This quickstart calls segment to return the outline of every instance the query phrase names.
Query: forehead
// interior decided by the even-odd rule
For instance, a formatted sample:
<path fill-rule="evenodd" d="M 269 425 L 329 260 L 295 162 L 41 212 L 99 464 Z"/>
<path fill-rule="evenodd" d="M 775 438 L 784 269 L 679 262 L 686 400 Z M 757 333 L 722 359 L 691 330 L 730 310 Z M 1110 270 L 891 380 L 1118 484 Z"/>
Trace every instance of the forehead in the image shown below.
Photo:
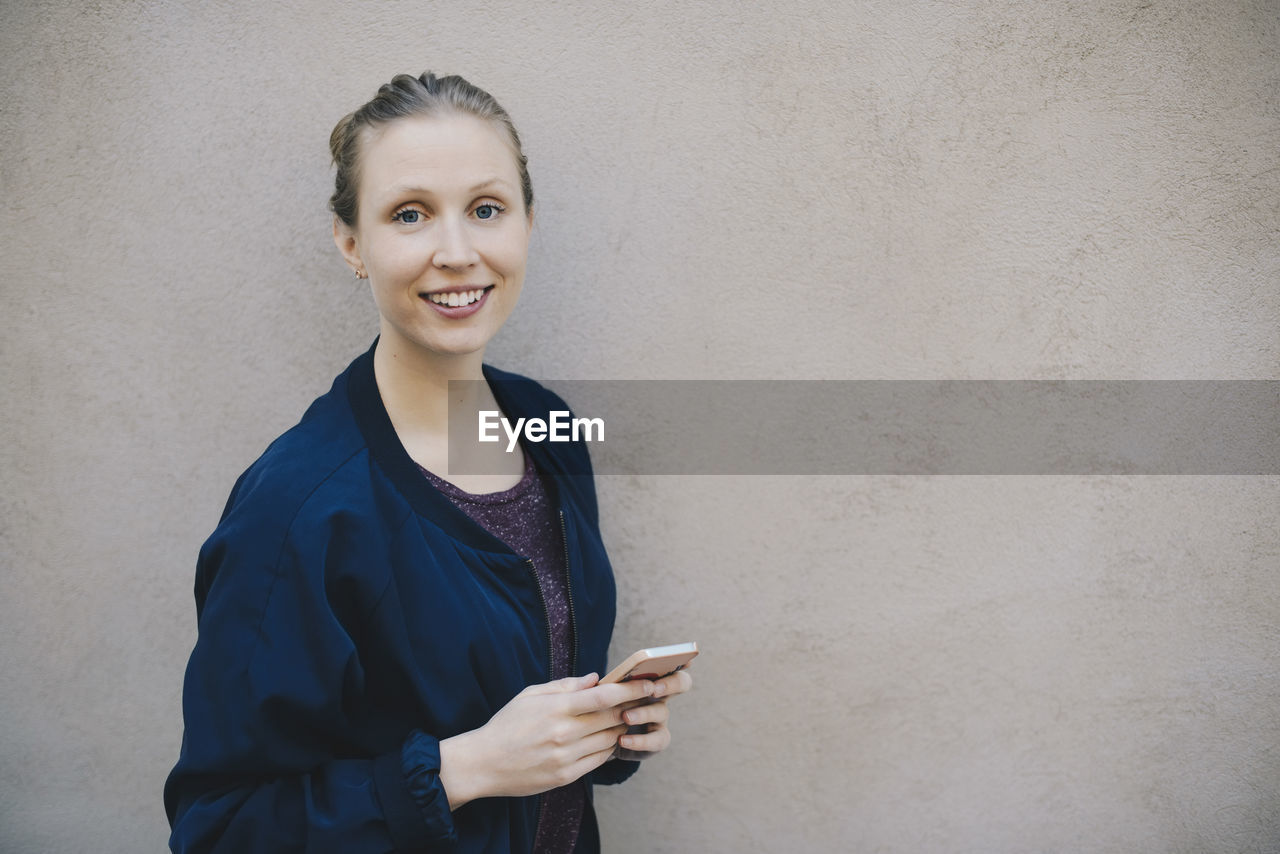
<path fill-rule="evenodd" d="M 502 179 L 519 189 L 520 179 L 514 153 L 504 133 L 491 122 L 467 115 L 447 114 L 438 116 L 402 118 L 364 130 L 360 148 L 361 195 L 377 195 L 407 184 L 422 186 L 441 192 L 472 187 L 481 180 Z"/>

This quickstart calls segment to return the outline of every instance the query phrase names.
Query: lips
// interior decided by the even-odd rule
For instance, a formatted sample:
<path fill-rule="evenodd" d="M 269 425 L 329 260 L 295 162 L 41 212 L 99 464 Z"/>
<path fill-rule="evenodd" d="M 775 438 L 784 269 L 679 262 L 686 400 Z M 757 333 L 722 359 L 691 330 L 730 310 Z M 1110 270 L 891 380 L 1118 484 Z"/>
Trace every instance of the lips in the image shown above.
<path fill-rule="evenodd" d="M 464 307 L 480 301 L 493 286 L 489 285 L 470 289 L 450 289 L 420 294 L 424 298 L 436 305 L 451 307 Z"/>
<path fill-rule="evenodd" d="M 472 288 L 456 287 L 420 293 L 419 297 L 438 313 L 449 318 L 459 318 L 466 317 L 478 311 L 485 303 L 493 285 Z"/>

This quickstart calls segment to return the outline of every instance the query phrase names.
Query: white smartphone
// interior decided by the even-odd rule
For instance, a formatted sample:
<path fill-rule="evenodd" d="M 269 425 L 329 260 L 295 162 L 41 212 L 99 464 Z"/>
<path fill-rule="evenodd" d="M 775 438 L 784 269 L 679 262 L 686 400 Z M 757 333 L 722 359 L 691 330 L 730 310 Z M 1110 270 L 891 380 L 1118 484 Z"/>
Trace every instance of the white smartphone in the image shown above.
<path fill-rule="evenodd" d="M 699 652 L 696 642 L 683 643 L 639 650 L 630 656 L 601 679 L 600 683 L 624 682 L 633 679 L 648 679 L 655 680 L 684 668 Z"/>

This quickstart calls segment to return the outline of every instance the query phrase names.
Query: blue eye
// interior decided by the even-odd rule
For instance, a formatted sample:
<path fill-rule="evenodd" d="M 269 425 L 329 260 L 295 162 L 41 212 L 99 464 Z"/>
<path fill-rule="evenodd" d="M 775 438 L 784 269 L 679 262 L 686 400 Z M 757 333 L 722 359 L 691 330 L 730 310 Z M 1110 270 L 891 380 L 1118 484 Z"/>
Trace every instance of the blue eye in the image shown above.
<path fill-rule="evenodd" d="M 475 214 L 478 219 L 486 220 L 495 218 L 503 209 L 495 204 L 487 203 L 479 206 L 475 209 Z"/>
<path fill-rule="evenodd" d="M 396 212 L 393 216 L 393 220 L 399 221 L 408 224 L 414 224 L 418 222 L 420 214 L 419 211 L 412 209 L 405 209 Z"/>

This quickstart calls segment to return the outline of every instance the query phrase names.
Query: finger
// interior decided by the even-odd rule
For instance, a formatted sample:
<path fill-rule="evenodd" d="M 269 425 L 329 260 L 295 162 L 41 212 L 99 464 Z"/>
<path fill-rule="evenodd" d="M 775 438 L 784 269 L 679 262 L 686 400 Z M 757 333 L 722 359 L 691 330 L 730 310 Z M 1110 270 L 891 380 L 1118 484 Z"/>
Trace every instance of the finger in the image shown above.
<path fill-rule="evenodd" d="M 527 695 L 562 693 L 567 693 L 584 690 L 595 686 L 598 681 L 598 674 L 593 672 L 580 677 L 568 677 L 545 683 L 534 684 L 526 687 L 521 693 Z"/>
<path fill-rule="evenodd" d="M 633 680 L 628 682 L 599 685 L 579 692 L 573 696 L 569 709 L 571 714 L 582 714 L 612 708 L 628 702 L 651 696 L 653 691 L 653 683 L 648 680 Z"/>
<path fill-rule="evenodd" d="M 611 749 L 617 745 L 620 739 L 627 731 L 627 727 L 623 725 L 618 725 L 586 736 L 580 741 L 578 746 L 583 756 L 594 754 L 602 750 Z"/>
<path fill-rule="evenodd" d="M 654 703 L 666 703 L 666 698 L 645 697 L 638 700 L 620 704 L 615 708 L 620 711 L 624 711 L 633 708 Z"/>
<path fill-rule="evenodd" d="M 551 783 L 550 788 L 565 786 L 581 778 L 612 758 L 617 749 L 616 742 L 605 742 L 605 746 L 600 749 L 588 753 L 553 772 L 550 778 Z"/>
<path fill-rule="evenodd" d="M 663 725 L 647 733 L 626 733 L 619 738 L 618 745 L 620 749 L 644 753 L 656 753 L 668 747 L 671 739 L 670 730 Z"/>
<path fill-rule="evenodd" d="M 601 749 L 585 755 L 564 769 L 562 785 L 577 779 L 599 767 L 613 757 L 617 749 L 616 741 L 608 742 Z"/>
<path fill-rule="evenodd" d="M 616 742 L 598 751 L 585 757 L 579 762 L 586 765 L 586 770 L 581 773 L 586 773 L 597 768 L 612 758 L 617 748 Z"/>
<path fill-rule="evenodd" d="M 619 706 L 578 715 L 575 719 L 584 734 L 602 731 L 621 725 L 625 726 L 623 715 L 625 707 Z"/>
<path fill-rule="evenodd" d="M 664 697 L 687 692 L 692 686 L 692 677 L 686 668 L 655 681 L 653 697 Z"/>
<path fill-rule="evenodd" d="M 645 724 L 665 724 L 669 719 L 669 709 L 664 702 L 656 702 L 651 704 L 627 710 L 622 714 L 623 722 L 630 726 L 635 726 Z"/>

